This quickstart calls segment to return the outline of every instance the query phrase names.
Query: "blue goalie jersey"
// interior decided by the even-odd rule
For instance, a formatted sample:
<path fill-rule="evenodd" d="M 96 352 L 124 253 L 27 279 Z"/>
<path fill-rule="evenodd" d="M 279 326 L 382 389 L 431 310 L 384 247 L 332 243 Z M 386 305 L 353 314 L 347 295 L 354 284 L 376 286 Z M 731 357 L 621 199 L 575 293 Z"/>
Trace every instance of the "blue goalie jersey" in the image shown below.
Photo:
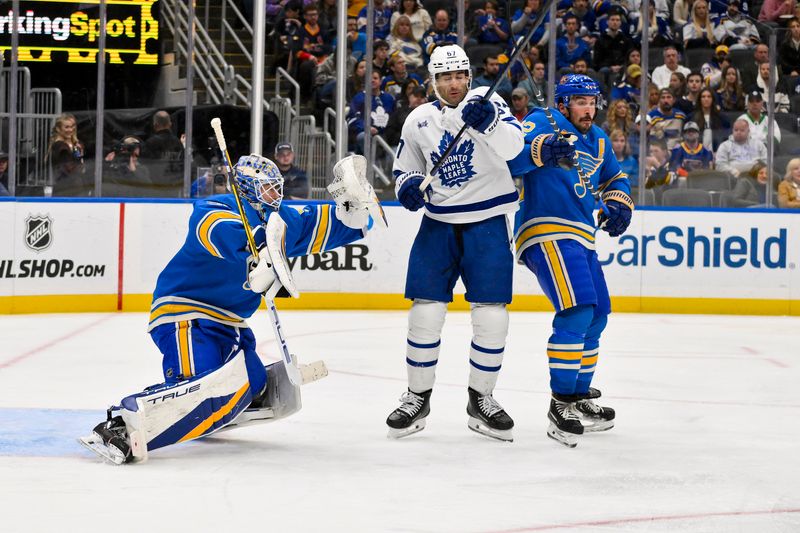
<path fill-rule="evenodd" d="M 245 320 L 255 312 L 261 303 L 261 295 L 253 292 L 246 287 L 249 252 L 246 235 L 238 213 L 235 196 L 229 194 L 210 197 L 196 202 L 189 221 L 188 235 L 183 245 L 159 275 L 153 297 L 148 332 L 160 324 L 196 319 L 206 319 L 237 327 L 247 327 Z M 271 212 L 269 216 L 280 216 L 286 223 L 286 255 L 293 257 L 323 252 L 357 240 L 364 236 L 361 230 L 351 229 L 340 222 L 335 215 L 335 205 L 308 205 L 300 212 L 282 203 L 277 212 Z M 259 248 L 265 243 L 265 230 L 255 210 L 248 203 L 242 202 L 248 223 Z"/>
<path fill-rule="evenodd" d="M 565 170 L 559 167 L 542 166 L 542 161 L 534 161 L 531 146 L 540 146 L 544 136 L 553 133 L 553 129 L 542 109 L 535 109 L 523 120 L 523 131 L 525 135 L 525 148 L 516 158 L 509 162 L 509 168 L 513 176 L 524 176 L 522 199 L 515 223 L 516 256 L 518 261 L 525 249 L 536 243 L 565 239 L 575 240 L 590 249 L 594 249 L 596 226 L 593 215 L 596 204 L 590 190 L 582 187 L 577 169 Z M 602 193 L 617 189 L 630 195 L 630 186 L 627 176 L 620 169 L 608 137 L 600 128 L 594 125 L 586 134 L 581 134 L 573 124 L 556 109 L 550 110 L 562 134 L 572 134 L 578 137 L 575 146 L 580 166 L 594 188 Z"/>

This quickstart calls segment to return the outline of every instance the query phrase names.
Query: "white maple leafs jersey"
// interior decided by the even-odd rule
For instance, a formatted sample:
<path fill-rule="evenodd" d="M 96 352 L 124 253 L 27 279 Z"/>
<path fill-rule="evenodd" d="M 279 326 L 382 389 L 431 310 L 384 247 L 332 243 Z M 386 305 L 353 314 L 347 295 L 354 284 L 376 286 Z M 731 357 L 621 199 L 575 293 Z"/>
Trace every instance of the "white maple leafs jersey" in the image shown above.
<path fill-rule="evenodd" d="M 455 149 L 435 176 L 432 185 L 432 194 L 426 199 L 425 210 L 427 217 L 449 223 L 468 223 L 487 219 L 500 214 L 513 213 L 518 209 L 518 194 L 506 162 L 515 158 L 524 147 L 524 137 L 521 126 L 502 99 L 494 93 L 490 99 L 497 109 L 496 119 L 483 134 L 469 127 Z M 464 123 L 461 117 L 462 110 L 471 97 L 485 95 L 489 88 L 481 87 L 469 91 L 459 106 L 455 108 L 444 106 L 438 101 L 421 105 L 411 112 L 404 123 L 393 169 L 395 179 L 406 172 L 417 171 L 426 174 L 431 171 Z"/>

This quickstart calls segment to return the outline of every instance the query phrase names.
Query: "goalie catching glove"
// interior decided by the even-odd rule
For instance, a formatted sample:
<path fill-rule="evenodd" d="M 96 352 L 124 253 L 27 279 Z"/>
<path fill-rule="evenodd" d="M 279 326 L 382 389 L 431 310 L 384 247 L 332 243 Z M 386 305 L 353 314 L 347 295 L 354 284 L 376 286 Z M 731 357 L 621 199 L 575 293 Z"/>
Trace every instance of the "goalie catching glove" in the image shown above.
<path fill-rule="evenodd" d="M 269 300 L 279 297 L 291 296 L 296 298 L 299 296 L 285 252 L 285 242 L 286 224 L 277 212 L 270 215 L 266 225 L 266 243 L 259 251 L 258 260 L 252 262 L 248 277 L 249 288 L 254 292 L 262 294 Z"/>
<path fill-rule="evenodd" d="M 389 227 L 385 215 L 372 186 L 366 179 L 367 159 L 362 155 L 352 155 L 344 158 L 336 163 L 333 169 L 334 178 L 327 188 L 336 203 L 335 213 L 337 218 L 348 227 L 355 229 L 370 229 L 370 219 L 383 228 Z"/>

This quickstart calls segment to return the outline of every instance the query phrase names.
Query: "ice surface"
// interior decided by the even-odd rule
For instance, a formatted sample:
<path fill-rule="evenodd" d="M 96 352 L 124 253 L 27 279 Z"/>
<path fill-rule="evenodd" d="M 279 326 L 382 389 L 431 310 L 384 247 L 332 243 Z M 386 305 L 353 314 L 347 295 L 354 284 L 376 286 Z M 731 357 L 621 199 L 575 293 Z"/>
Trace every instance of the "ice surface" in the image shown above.
<path fill-rule="evenodd" d="M 104 418 L 104 409 L 125 395 L 160 381 L 160 356 L 145 332 L 147 316 L 133 313 L 0 316 L 0 531 L 226 532 L 230 531 L 465 532 L 589 531 L 800 532 L 800 400 L 796 391 L 800 376 L 800 322 L 798 318 L 613 314 L 602 343 L 595 385 L 605 393 L 601 402 L 617 409 L 617 427 L 606 433 L 585 435 L 575 450 L 565 448 L 545 437 L 548 382 L 545 348 L 551 315 L 543 313 L 513 313 L 506 355 L 495 396 L 516 421 L 515 443 L 498 442 L 468 431 L 465 409 L 470 331 L 469 313 L 450 313 L 446 323 L 431 412 L 426 430 L 401 441 L 387 440 L 384 420 L 405 388 L 404 346 L 406 314 L 398 312 L 282 312 L 291 350 L 303 360 L 325 359 L 331 376 L 303 388 L 304 410 L 283 422 L 241 429 L 151 453 L 148 463 L 118 467 L 105 464 L 74 441 Z M 264 361 L 278 359 L 267 317 L 260 311 L 252 321 Z"/>

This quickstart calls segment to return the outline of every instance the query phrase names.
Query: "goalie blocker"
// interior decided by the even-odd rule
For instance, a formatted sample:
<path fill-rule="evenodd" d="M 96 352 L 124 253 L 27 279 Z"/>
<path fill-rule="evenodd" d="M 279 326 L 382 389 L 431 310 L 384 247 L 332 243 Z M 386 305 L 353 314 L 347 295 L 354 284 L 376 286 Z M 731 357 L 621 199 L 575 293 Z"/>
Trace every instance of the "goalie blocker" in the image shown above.
<path fill-rule="evenodd" d="M 108 410 L 109 420 L 97 426 L 91 435 L 79 439 L 80 443 L 102 457 L 116 464 L 145 461 L 151 451 L 170 445 L 188 441 L 219 431 L 282 419 L 295 413 L 302 408 L 300 387 L 292 384 L 287 375 L 285 366 L 279 362 L 267 365 L 267 388 L 259 397 L 253 398 L 246 372 L 244 354 L 240 351 L 222 367 L 171 386 L 147 390 L 124 398 L 119 406 L 114 406 Z M 318 380 L 328 375 L 323 360 L 299 367 L 303 385 Z"/>

